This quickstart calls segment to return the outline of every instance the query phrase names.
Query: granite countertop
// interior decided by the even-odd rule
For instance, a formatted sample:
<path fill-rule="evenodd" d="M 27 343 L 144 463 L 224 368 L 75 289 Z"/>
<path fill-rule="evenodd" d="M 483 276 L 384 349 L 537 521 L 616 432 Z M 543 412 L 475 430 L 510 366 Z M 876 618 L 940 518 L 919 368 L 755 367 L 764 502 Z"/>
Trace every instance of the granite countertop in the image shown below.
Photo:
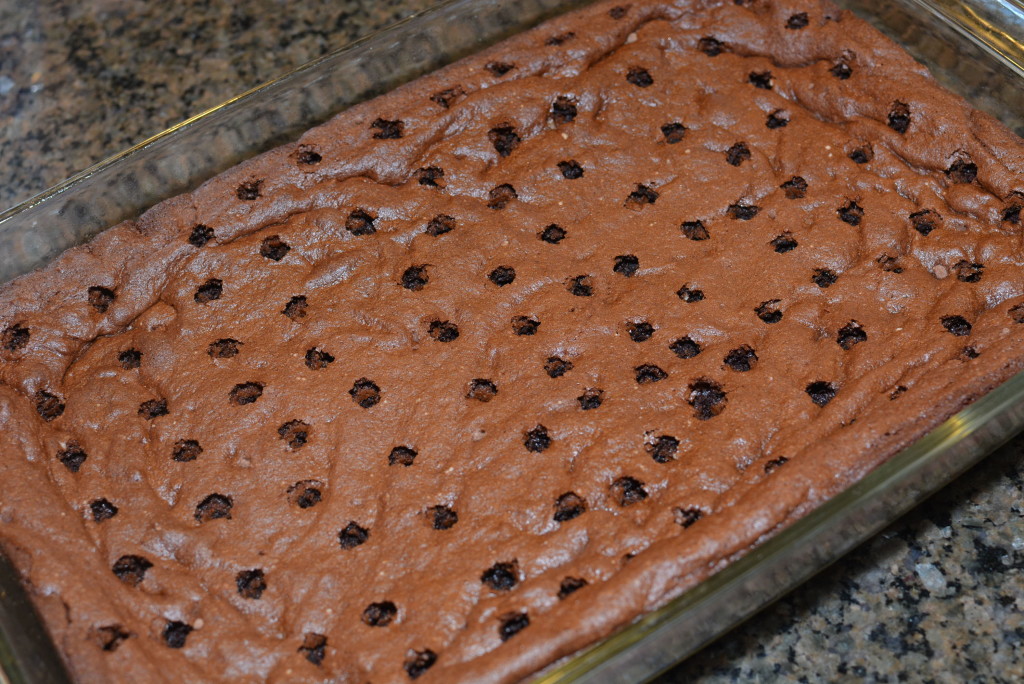
<path fill-rule="evenodd" d="M 177 122 L 399 18 L 432 5 L 436 0 L 343 0 L 331 3 L 254 0 L 239 6 L 225 0 L 184 0 L 170 4 L 137 0 L 38 1 L 0 0 L 0 209 L 14 205 L 66 177 Z M 674 682 L 867 680 L 885 682 L 920 681 L 1019 681 L 1024 679 L 1024 453 L 1024 438 L 1018 438 L 830 569 L 658 680 L 663 684 Z"/>

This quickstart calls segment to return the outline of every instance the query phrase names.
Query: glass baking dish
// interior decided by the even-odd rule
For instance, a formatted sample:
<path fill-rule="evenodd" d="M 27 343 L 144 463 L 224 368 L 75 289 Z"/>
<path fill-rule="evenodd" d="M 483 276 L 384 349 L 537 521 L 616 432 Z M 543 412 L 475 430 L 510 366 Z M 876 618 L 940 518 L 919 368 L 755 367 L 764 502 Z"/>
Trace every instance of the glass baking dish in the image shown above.
<path fill-rule="evenodd" d="M 182 123 L 87 170 L 0 215 L 0 283 L 44 265 L 66 249 L 82 243 L 100 231 L 192 187 L 244 159 L 289 140 L 349 106 L 382 93 L 560 13 L 587 4 L 589 0 L 451 0 L 335 52 Z M 534 677 L 535 682 L 634 682 L 654 677 L 795 587 L 910 509 L 1024 428 L 1024 372 L 972 404 L 852 486 L 662 608 L 643 617 L 592 647 L 554 664 Z M 1019 0 L 840 0 L 839 4 L 852 10 L 899 42 L 928 67 L 942 83 L 1024 136 L 1024 7 Z M 0 684 L 68 682 L 62 662 L 10 565 L 0 556 Z"/>

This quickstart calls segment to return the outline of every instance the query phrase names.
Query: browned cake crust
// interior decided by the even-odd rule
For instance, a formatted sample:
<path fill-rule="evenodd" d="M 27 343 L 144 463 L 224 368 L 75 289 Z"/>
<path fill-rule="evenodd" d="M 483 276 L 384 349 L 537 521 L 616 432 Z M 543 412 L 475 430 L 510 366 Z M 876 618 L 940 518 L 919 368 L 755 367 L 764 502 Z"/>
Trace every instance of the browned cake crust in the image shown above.
<path fill-rule="evenodd" d="M 850 483 L 1022 367 L 1024 296 L 1019 194 L 1024 145 L 997 123 L 937 86 L 925 69 L 868 25 L 824 2 L 633 2 L 601 3 L 559 19 L 365 104 L 122 225 L 0 290 L 0 543 L 22 572 L 68 665 L 79 681 L 408 681 L 512 681 L 586 645 L 662 604 Z"/>

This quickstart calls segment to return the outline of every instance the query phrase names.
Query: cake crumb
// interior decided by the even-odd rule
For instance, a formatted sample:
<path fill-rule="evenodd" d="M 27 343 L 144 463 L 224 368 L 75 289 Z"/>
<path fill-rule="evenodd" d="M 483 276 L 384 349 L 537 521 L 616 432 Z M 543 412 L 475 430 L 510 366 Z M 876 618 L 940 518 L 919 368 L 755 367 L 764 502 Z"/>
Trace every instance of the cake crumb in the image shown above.
<path fill-rule="evenodd" d="M 636 32 L 631 32 L 627 37 L 625 43 L 627 44 L 631 44 L 637 41 L 638 37 Z"/>
<path fill-rule="evenodd" d="M 933 273 L 937 279 L 943 279 L 947 277 L 949 273 L 948 269 L 944 266 L 940 264 L 935 266 Z"/>

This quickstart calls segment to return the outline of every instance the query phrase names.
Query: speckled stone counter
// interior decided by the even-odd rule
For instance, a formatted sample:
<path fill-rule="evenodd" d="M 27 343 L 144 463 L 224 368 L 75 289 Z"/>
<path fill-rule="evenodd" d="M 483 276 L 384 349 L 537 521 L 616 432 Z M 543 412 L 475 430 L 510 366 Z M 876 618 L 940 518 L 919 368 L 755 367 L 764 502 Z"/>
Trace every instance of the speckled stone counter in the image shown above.
<path fill-rule="evenodd" d="M 363 0 L 326 3 L 256 0 L 237 6 L 224 0 L 157 3 L 138 0 L 36 1 L 0 0 L 0 209 L 9 207 L 78 171 L 177 122 L 399 18 L 430 6 L 435 0 Z M 804 681 L 1022 681 L 1024 671 L 1024 438 L 1018 438 L 932 499 L 791 595 L 661 678 L 659 682 Z"/>

